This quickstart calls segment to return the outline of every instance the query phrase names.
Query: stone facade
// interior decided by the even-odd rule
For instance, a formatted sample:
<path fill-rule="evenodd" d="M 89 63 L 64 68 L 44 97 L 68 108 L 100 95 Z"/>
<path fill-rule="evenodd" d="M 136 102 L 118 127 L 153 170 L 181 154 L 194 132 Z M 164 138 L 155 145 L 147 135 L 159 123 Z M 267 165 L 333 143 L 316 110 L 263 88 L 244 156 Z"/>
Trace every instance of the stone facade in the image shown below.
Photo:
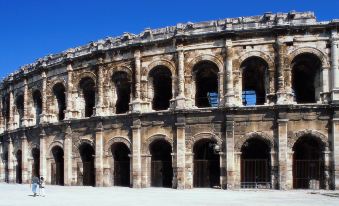
<path fill-rule="evenodd" d="M 139 188 L 154 186 L 163 186 L 181 189 L 218 186 L 229 189 L 242 187 L 273 188 L 279 189 L 310 188 L 339 189 L 339 82 L 338 51 L 339 37 L 338 33 L 339 21 L 317 22 L 313 12 L 290 12 L 228 19 L 196 23 L 179 24 L 175 26 L 152 30 L 148 29 L 137 35 L 128 33 L 116 38 L 107 38 L 57 54 L 44 57 L 5 78 L 1 83 L 0 120 L 0 181 L 28 183 L 32 175 L 46 176 L 46 182 L 51 184 L 108 186 L 123 185 Z M 255 91 L 256 104 L 247 104 L 245 92 Z M 255 163 L 258 158 L 265 165 L 251 167 L 246 161 Z M 317 174 L 308 174 L 309 167 L 319 167 Z M 318 152 L 307 155 L 309 147 L 318 148 Z M 211 93 L 216 93 L 216 104 L 212 104 Z M 259 145 L 257 151 L 248 149 L 252 144 Z M 265 174 L 251 174 L 265 169 Z M 307 172 L 304 176 L 297 171 L 301 169 Z M 301 162 L 307 166 L 297 166 Z M 254 176 L 265 179 L 253 179 Z"/>

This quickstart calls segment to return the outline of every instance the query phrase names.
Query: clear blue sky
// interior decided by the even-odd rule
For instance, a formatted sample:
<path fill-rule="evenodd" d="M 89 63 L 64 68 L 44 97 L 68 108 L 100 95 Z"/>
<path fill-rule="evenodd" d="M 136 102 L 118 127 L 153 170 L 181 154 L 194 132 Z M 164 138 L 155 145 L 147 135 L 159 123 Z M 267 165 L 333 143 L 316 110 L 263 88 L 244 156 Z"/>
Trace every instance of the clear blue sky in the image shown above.
<path fill-rule="evenodd" d="M 124 32 L 139 33 L 148 27 L 155 28 L 175 25 L 180 22 L 192 22 L 262 14 L 267 11 L 278 12 L 287 12 L 291 10 L 304 11 L 313 10 L 319 20 L 328 20 L 339 17 L 339 0 L 230 0 L 171 0 L 167 1 L 157 0 L 141 0 L 137 1 L 131 0 L 120 1 L 108 0 L 14 0 L 0 0 L 0 77 L 6 76 L 24 64 L 32 63 L 37 59 L 46 55 L 60 52 L 72 47 L 79 46 L 104 37 L 120 35 Z"/>

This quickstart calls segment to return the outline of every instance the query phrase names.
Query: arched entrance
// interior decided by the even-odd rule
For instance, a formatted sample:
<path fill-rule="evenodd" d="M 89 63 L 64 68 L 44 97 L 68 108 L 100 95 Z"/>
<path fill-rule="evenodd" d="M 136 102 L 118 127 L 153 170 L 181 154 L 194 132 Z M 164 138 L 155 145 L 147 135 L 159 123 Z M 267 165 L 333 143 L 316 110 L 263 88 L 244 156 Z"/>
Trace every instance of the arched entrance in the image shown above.
<path fill-rule="evenodd" d="M 40 177 L 40 170 L 39 172 L 40 164 L 40 150 L 37 148 L 33 148 L 32 151 L 33 162 L 32 167 L 32 176 Z"/>
<path fill-rule="evenodd" d="M 126 187 L 130 186 L 130 158 L 129 156 L 130 152 L 129 148 L 123 143 L 120 142 L 116 143 L 111 146 L 111 150 L 114 161 L 114 167 L 113 178 L 114 186 L 126 186 Z"/>
<path fill-rule="evenodd" d="M 166 187 L 171 188 L 172 186 L 173 173 L 172 164 L 172 155 L 171 157 L 172 148 L 170 144 L 166 140 L 160 139 L 161 140 L 156 140 L 150 145 L 151 161 L 151 186 L 156 187 Z"/>
<path fill-rule="evenodd" d="M 116 92 L 116 114 L 120 114 L 125 113 L 129 111 L 129 106 L 131 94 L 131 82 L 132 82 L 131 78 L 126 72 L 122 71 L 118 71 L 113 74 L 112 79 L 115 86 Z"/>
<path fill-rule="evenodd" d="M 16 154 L 17 165 L 16 166 L 16 183 L 21 184 L 22 182 L 22 151 L 20 150 L 18 150 Z"/>
<path fill-rule="evenodd" d="M 202 139 L 194 144 L 194 149 L 193 147 L 194 155 L 194 174 L 193 183 L 194 187 L 209 187 L 220 186 L 220 157 L 218 153 L 215 149 L 217 145 L 214 141 L 207 139 Z"/>
<path fill-rule="evenodd" d="M 262 140 L 258 138 L 249 138 L 244 144 L 241 149 L 241 188 L 271 188 L 271 174 L 270 149 L 269 145 Z"/>
<path fill-rule="evenodd" d="M 88 186 L 95 186 L 95 175 L 94 160 L 95 152 L 93 148 L 90 144 L 86 143 L 82 143 L 79 149 L 82 162 L 83 169 L 82 176 L 82 181 L 83 185 Z"/>
<path fill-rule="evenodd" d="M 64 185 L 64 154 L 63 149 L 59 146 L 54 146 L 52 149 L 53 160 L 54 160 L 51 164 L 51 184 L 56 185 Z"/>
<path fill-rule="evenodd" d="M 324 148 L 322 143 L 314 137 L 310 135 L 307 135 L 302 137 L 294 144 L 293 149 L 294 152 L 293 157 L 293 189 L 325 189 L 324 174 L 324 157 L 323 152 Z"/>

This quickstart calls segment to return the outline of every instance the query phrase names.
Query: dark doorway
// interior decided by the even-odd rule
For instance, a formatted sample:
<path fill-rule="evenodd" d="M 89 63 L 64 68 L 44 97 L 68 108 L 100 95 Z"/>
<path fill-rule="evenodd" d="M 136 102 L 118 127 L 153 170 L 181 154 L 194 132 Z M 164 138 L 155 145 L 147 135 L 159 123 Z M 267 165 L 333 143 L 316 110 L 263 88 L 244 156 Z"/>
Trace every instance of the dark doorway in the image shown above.
<path fill-rule="evenodd" d="M 40 150 L 37 148 L 33 148 L 32 151 L 33 162 L 32 167 L 32 176 L 40 177 Z"/>
<path fill-rule="evenodd" d="M 123 143 L 116 143 L 112 145 L 111 150 L 114 160 L 114 175 L 113 173 L 114 179 L 114 185 L 117 186 L 126 186 L 126 187 L 130 186 L 130 156 L 129 158 L 130 151 L 128 147 Z"/>
<path fill-rule="evenodd" d="M 258 138 L 252 138 L 247 140 L 242 147 L 241 152 L 241 188 L 258 188 L 267 189 L 271 188 L 271 183 L 270 174 L 271 170 L 270 157 L 270 147 L 262 140 Z"/>
<path fill-rule="evenodd" d="M 194 176 L 193 181 L 194 187 L 206 188 L 210 187 L 211 188 L 216 186 L 220 186 L 220 158 L 219 154 L 215 151 L 216 143 L 210 140 L 203 139 L 194 144 L 194 149 L 193 147 L 194 155 Z"/>
<path fill-rule="evenodd" d="M 303 53 L 305 54 L 300 54 L 294 58 L 291 65 L 292 69 L 292 86 L 296 103 L 316 103 L 316 93 L 320 93 L 320 80 L 321 62 L 318 57 L 312 54 L 308 53 Z"/>
<path fill-rule="evenodd" d="M 167 67 L 161 66 L 157 66 L 151 70 L 149 74 L 150 76 L 153 80 L 153 90 L 154 94 L 152 102 L 152 108 L 155 110 L 165 110 L 169 108 L 170 104 L 170 100 L 172 97 L 172 76 L 171 72 Z"/>
<path fill-rule="evenodd" d="M 21 184 L 22 182 L 22 151 L 20 150 L 18 150 L 16 154 L 17 165 L 16 168 L 16 183 Z"/>
<path fill-rule="evenodd" d="M 317 139 L 312 136 L 304 136 L 299 139 L 295 144 L 293 148 L 294 153 L 293 156 L 293 187 L 296 189 L 325 189 L 324 174 L 323 146 Z"/>
<path fill-rule="evenodd" d="M 53 92 L 56 99 L 57 112 L 57 116 L 59 121 L 64 120 L 65 116 L 64 110 L 65 112 L 66 108 L 66 103 L 65 88 L 61 83 L 57 83 L 53 88 Z"/>
<path fill-rule="evenodd" d="M 95 186 L 95 173 L 94 162 L 95 152 L 93 148 L 90 144 L 86 143 L 83 143 L 80 147 L 79 149 L 83 165 L 83 185 L 88 186 Z"/>
<path fill-rule="evenodd" d="M 19 120 L 18 124 L 20 128 L 21 127 L 23 122 L 24 110 L 24 99 L 23 95 L 19 95 L 16 99 L 16 109 L 19 116 Z"/>
<path fill-rule="evenodd" d="M 85 104 L 84 116 L 86 117 L 90 117 L 92 116 L 94 112 L 95 102 L 95 83 L 93 79 L 89 77 L 82 78 L 79 84 L 82 94 Z"/>
<path fill-rule="evenodd" d="M 116 114 L 120 114 L 125 113 L 129 111 L 129 107 L 131 92 L 131 79 L 126 72 L 121 71 L 114 73 L 114 74 L 112 78 L 115 85 L 117 95 L 116 108 Z"/>
<path fill-rule="evenodd" d="M 258 57 L 250 57 L 245 60 L 241 65 L 242 71 L 242 87 L 243 105 L 263 105 L 265 102 L 266 97 L 265 84 L 266 75 L 268 68 L 268 64 L 262 59 Z"/>
<path fill-rule="evenodd" d="M 5 152 L 3 155 L 3 157 L 5 165 L 4 164 L 5 168 L 4 167 L 5 171 L 5 175 L 4 173 L 5 177 L 5 182 L 8 183 L 9 183 L 9 174 L 8 159 L 8 152 Z"/>
<path fill-rule="evenodd" d="M 54 161 L 51 164 L 51 183 L 54 185 L 64 185 L 64 153 L 62 148 L 58 146 L 54 146 L 52 149 L 52 153 Z"/>
<path fill-rule="evenodd" d="M 34 114 L 35 116 L 36 124 L 39 124 L 40 122 L 40 116 L 42 112 L 42 99 L 41 94 L 39 90 L 35 90 L 33 94 L 33 102 L 35 110 L 35 114 Z"/>
<path fill-rule="evenodd" d="M 172 188 L 173 171 L 172 166 L 172 158 L 171 154 L 172 150 L 171 144 L 164 140 L 156 140 L 150 145 L 151 159 L 151 186 L 156 187 L 163 187 Z"/>
<path fill-rule="evenodd" d="M 197 107 L 201 108 L 206 107 L 213 107 L 218 106 L 218 98 L 219 100 L 218 93 L 218 68 L 214 63 L 207 61 L 203 61 L 194 66 L 193 71 L 195 77 L 196 85 L 195 103 Z"/>

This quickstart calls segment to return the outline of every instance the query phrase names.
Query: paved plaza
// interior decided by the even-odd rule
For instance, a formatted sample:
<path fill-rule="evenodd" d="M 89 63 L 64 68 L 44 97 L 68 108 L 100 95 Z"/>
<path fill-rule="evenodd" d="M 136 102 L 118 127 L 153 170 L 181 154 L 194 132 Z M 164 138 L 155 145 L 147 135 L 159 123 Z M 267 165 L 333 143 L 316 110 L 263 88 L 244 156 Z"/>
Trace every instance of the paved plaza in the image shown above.
<path fill-rule="evenodd" d="M 339 196 L 338 192 L 332 191 L 313 191 L 307 190 L 288 191 L 266 190 L 254 191 L 256 190 L 237 190 L 201 189 L 179 190 L 160 188 L 152 188 L 138 189 L 118 187 L 102 187 L 98 188 L 90 187 L 76 187 L 48 186 L 46 189 L 47 197 L 33 197 L 29 185 L 16 185 L 0 184 L 0 206 L 35 206 L 39 205 L 50 206 L 62 206 L 66 205 L 73 206 L 96 206 L 117 205 L 122 206 L 126 205 L 149 206 L 173 206 L 171 205 L 180 206 L 205 206 L 209 205 L 212 206 L 249 205 L 254 206 L 258 205 L 263 206 L 267 205 L 274 206 L 284 205 L 293 206 L 301 206 L 305 205 L 310 206 L 316 206 L 339 205 Z"/>

